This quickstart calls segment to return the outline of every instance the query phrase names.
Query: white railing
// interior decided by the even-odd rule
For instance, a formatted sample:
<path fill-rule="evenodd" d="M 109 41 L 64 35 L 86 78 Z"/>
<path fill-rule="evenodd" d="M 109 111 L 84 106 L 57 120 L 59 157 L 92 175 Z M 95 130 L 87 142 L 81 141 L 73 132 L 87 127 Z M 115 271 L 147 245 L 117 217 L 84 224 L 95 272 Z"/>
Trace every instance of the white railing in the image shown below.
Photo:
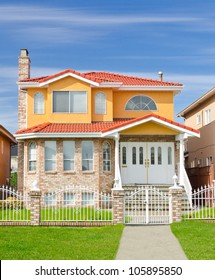
<path fill-rule="evenodd" d="M 215 185 L 211 185 L 213 186 L 205 186 L 193 191 L 192 196 L 191 194 L 192 200 L 192 204 L 191 208 L 187 203 L 187 207 L 185 207 L 184 212 L 183 218 L 186 219 L 215 219 Z"/>
<path fill-rule="evenodd" d="M 100 193 L 93 188 L 76 186 L 72 186 L 57 190 L 50 193 L 43 194 L 41 198 L 41 221 L 71 221 L 75 222 L 82 221 L 82 222 L 89 221 L 112 221 L 113 215 L 112 209 L 113 199 L 111 194 L 107 193 Z"/>
<path fill-rule="evenodd" d="M 0 186 L 0 222 L 4 222 L 19 221 L 19 222 L 26 221 L 30 221 L 30 212 L 29 207 L 30 203 L 30 199 L 27 195 L 23 197 L 22 193 L 19 192 L 12 188 L 6 186 L 2 186 L 1 188 Z"/>

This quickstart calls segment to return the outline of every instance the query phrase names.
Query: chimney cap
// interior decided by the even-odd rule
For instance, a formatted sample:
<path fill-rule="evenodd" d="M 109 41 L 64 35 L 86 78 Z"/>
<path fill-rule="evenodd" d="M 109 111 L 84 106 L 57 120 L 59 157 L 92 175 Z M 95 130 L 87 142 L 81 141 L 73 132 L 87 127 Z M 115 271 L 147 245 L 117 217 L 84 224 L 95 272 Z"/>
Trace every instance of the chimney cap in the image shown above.
<path fill-rule="evenodd" d="M 28 53 L 28 49 L 24 48 L 21 48 L 20 51 L 20 56 L 24 57 L 27 56 L 28 56 L 29 52 Z"/>
<path fill-rule="evenodd" d="M 164 72 L 160 71 L 158 73 L 160 80 L 161 81 L 163 81 L 163 73 Z"/>

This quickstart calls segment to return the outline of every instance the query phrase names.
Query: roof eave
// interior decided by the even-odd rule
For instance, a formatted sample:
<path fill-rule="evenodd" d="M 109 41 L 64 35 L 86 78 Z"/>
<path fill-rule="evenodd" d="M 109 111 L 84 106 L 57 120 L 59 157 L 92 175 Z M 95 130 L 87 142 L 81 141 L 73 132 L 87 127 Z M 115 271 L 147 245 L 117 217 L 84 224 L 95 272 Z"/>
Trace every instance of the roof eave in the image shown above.
<path fill-rule="evenodd" d="M 101 137 L 101 133 L 99 132 L 79 132 L 75 133 L 63 132 L 52 133 L 40 132 L 32 132 L 34 133 L 30 133 L 16 134 L 14 135 L 17 141 L 22 140 L 29 139 L 48 138 L 87 138 L 91 137 L 93 138 L 97 138 Z"/>

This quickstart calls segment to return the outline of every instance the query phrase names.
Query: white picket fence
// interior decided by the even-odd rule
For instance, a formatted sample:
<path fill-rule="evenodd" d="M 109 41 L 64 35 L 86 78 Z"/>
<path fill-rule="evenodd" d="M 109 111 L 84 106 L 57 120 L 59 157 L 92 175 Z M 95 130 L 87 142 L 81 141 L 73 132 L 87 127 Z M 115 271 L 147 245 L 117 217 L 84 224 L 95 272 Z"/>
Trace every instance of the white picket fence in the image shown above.
<path fill-rule="evenodd" d="M 29 211 L 30 204 L 30 200 L 29 196 L 23 196 L 22 193 L 21 193 L 10 187 L 5 186 L 1 186 L 3 187 L 0 187 L 0 222 L 9 222 L 16 221 L 21 222 L 26 221 L 30 221 L 30 209 Z"/>
<path fill-rule="evenodd" d="M 111 194 L 107 193 L 100 193 L 93 188 L 77 186 L 71 186 L 55 190 L 47 194 L 43 194 L 41 198 L 41 221 L 43 222 L 68 221 L 81 222 L 90 221 L 112 221 L 113 217 L 113 213 L 112 209 L 113 199 Z"/>
<path fill-rule="evenodd" d="M 205 219 L 210 220 L 215 219 L 215 185 L 211 185 L 213 186 L 205 186 L 193 191 L 191 196 L 192 200 L 192 205 L 190 205 L 189 201 L 185 202 L 184 203 L 183 215 L 183 219 Z"/>

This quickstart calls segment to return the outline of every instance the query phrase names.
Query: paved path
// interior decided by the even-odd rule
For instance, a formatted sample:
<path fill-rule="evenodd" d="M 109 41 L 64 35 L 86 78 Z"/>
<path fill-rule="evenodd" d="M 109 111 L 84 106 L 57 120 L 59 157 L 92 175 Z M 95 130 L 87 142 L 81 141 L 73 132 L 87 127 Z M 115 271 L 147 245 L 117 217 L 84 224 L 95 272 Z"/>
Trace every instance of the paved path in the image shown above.
<path fill-rule="evenodd" d="M 125 226 L 120 243 L 118 252 L 115 260 L 186 260 L 187 258 L 182 249 L 178 241 L 172 233 L 169 225 L 158 225 L 153 226 Z"/>

